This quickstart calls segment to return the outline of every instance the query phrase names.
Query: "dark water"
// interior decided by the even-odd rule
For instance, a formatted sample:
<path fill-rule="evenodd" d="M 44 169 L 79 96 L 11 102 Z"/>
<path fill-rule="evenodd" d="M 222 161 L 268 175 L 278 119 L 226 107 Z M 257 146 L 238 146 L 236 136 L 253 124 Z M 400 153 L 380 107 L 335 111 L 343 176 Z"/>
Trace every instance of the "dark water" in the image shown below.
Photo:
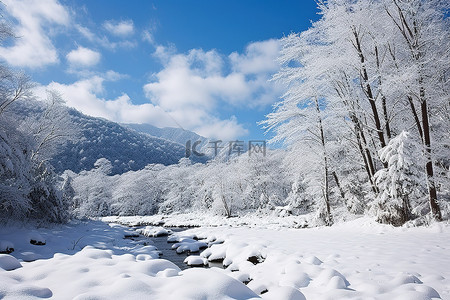
<path fill-rule="evenodd" d="M 199 255 L 203 250 L 199 252 L 189 254 L 185 252 L 186 253 L 178 254 L 176 253 L 176 249 L 171 248 L 174 243 L 167 243 L 167 236 L 157 237 L 146 237 L 141 235 L 141 236 L 132 239 L 142 241 L 149 240 L 153 242 L 153 244 L 162 254 L 161 258 L 168 260 L 172 262 L 176 265 L 182 270 L 187 269 L 191 267 L 184 263 L 185 258 L 190 255 Z M 204 267 L 207 268 L 214 267 L 223 268 L 222 263 L 216 263 L 218 262 L 213 263 L 209 262 L 209 265 Z M 182 232 L 188 229 L 186 228 L 181 228 L 175 227 L 177 228 L 165 228 L 170 230 L 173 232 Z"/>

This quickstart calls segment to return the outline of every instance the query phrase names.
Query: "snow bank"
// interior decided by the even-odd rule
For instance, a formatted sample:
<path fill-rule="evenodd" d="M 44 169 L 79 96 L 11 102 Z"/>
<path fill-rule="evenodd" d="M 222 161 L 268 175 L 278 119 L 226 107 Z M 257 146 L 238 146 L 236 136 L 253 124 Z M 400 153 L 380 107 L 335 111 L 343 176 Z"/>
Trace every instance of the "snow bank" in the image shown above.
<path fill-rule="evenodd" d="M 367 219 L 362 219 L 328 228 L 320 228 L 296 230 L 233 228 L 227 226 L 215 228 L 200 228 L 190 229 L 188 233 L 203 237 L 208 236 L 225 240 L 224 244 L 214 245 L 202 252 L 201 256 L 210 260 L 223 260 L 223 264 L 227 267 L 223 272 L 242 282 L 264 299 L 341 299 L 450 299 L 450 271 L 446 265 L 446 252 L 450 247 L 450 227 L 441 222 L 439 231 L 435 230 L 435 226 L 430 228 L 396 228 L 375 223 Z M 248 258 L 252 256 L 260 257 L 260 261 L 254 265 Z M 279 287 L 290 287 L 283 290 Z"/>
<path fill-rule="evenodd" d="M 116 216 L 102 217 L 101 220 L 105 222 L 114 222 L 129 226 L 141 226 L 148 225 L 155 226 L 178 227 L 222 226 L 231 226 L 235 227 L 242 226 L 256 228 L 303 228 L 306 221 L 311 216 L 288 216 L 282 217 L 274 215 L 265 215 L 261 216 L 256 214 L 249 214 L 233 218 L 228 218 L 223 216 L 204 213 L 200 214 L 196 213 L 178 213 L 180 214 L 141 216 Z"/>
<path fill-rule="evenodd" d="M 441 223 L 438 231 L 433 228 L 396 228 L 372 223 L 366 220 L 359 220 L 329 228 L 300 229 L 232 228 L 228 226 L 190 229 L 184 232 L 175 234 L 172 242 L 191 244 L 201 242 L 209 246 L 198 256 L 189 256 L 184 262 L 191 265 L 205 265 L 208 261 L 221 260 L 228 268 L 193 268 L 182 271 L 170 261 L 159 258 L 158 250 L 152 245 L 139 239 L 134 240 L 124 237 L 130 229 L 122 226 L 93 221 L 75 223 L 37 230 L 47 245 L 30 245 L 27 235 L 30 229 L 24 228 L 0 228 L 0 239 L 13 243 L 16 249 L 12 255 L 0 254 L 0 298 L 10 299 L 48 297 L 59 299 L 219 299 L 289 299 L 293 300 L 314 299 L 450 299 L 450 271 L 446 262 L 450 245 L 450 226 Z M 39 257 L 46 258 L 27 262 Z"/>

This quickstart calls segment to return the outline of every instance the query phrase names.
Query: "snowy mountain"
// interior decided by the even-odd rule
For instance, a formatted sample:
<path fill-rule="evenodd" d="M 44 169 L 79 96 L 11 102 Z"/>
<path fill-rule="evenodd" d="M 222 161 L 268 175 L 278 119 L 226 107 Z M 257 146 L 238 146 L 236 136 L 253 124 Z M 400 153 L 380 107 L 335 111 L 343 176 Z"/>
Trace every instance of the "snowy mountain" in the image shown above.
<path fill-rule="evenodd" d="M 61 172 L 67 169 L 77 172 L 92 169 L 95 161 L 100 158 L 104 157 L 111 161 L 113 167 L 112 174 L 118 174 L 133 170 L 138 170 L 152 163 L 156 163 L 167 165 L 178 163 L 179 159 L 185 156 L 185 150 L 182 145 L 163 139 L 150 136 L 122 126 L 116 123 L 99 118 L 87 116 L 75 110 L 70 110 L 72 122 L 82 129 L 82 137 L 79 141 L 67 143 L 62 150 L 51 161 L 57 172 Z"/>
<path fill-rule="evenodd" d="M 184 145 L 161 138 L 152 136 L 138 132 L 130 128 L 125 127 L 117 123 L 100 118 L 93 117 L 85 115 L 75 109 L 67 108 L 69 117 L 67 121 L 80 132 L 80 137 L 73 141 L 69 141 L 61 146 L 59 150 L 50 160 L 57 173 L 61 173 L 67 169 L 77 172 L 92 169 L 96 160 L 100 158 L 107 158 L 112 164 L 112 174 L 120 174 L 132 170 L 136 171 L 143 168 L 149 164 L 161 164 L 166 165 L 175 164 L 186 155 Z M 13 107 L 14 113 L 23 118 L 31 118 L 35 115 L 41 114 L 45 107 L 38 102 L 34 101 L 19 102 Z M 193 160 L 197 160 L 193 156 Z"/>
<path fill-rule="evenodd" d="M 194 142 L 199 140 L 203 143 L 207 143 L 208 139 L 197 134 L 191 131 L 180 128 L 169 127 L 161 128 L 156 127 L 149 124 L 121 124 L 127 127 L 135 130 L 139 132 L 148 134 L 155 137 L 159 137 L 170 141 L 178 143 L 184 146 L 188 140 Z"/>

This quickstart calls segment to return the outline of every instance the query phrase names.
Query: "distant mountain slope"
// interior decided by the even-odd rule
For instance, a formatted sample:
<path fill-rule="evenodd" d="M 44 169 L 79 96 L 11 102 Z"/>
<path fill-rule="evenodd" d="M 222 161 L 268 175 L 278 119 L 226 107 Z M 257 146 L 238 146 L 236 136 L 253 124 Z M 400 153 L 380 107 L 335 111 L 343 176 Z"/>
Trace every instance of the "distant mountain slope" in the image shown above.
<path fill-rule="evenodd" d="M 207 143 L 208 139 L 197 134 L 191 131 L 185 130 L 181 128 L 176 128 L 170 127 L 160 128 L 153 126 L 149 124 L 122 124 L 125 126 L 133 129 L 139 132 L 145 133 L 155 137 L 159 137 L 170 141 L 178 143 L 182 145 L 186 145 L 186 142 L 190 140 L 190 141 L 194 142 L 199 140 L 203 143 Z"/>
<path fill-rule="evenodd" d="M 139 170 L 151 163 L 158 163 L 166 165 L 178 163 L 179 159 L 185 156 L 185 148 L 179 144 L 162 139 L 145 135 L 124 127 L 116 123 L 102 119 L 87 116 L 75 110 L 71 110 L 70 113 L 73 122 L 82 128 L 82 133 L 83 137 L 79 142 L 67 144 L 63 150 L 53 158 L 52 163 L 58 172 L 69 169 L 75 172 L 91 169 L 97 159 L 104 157 L 111 161 L 114 174 L 121 173 L 131 170 Z"/>
<path fill-rule="evenodd" d="M 166 139 L 150 136 L 125 127 L 113 122 L 100 118 L 91 117 L 83 114 L 75 109 L 67 108 L 71 119 L 67 122 L 72 122 L 75 126 L 81 129 L 81 138 L 76 141 L 69 142 L 62 146 L 60 150 L 50 161 L 58 173 L 60 173 L 67 169 L 77 172 L 92 169 L 96 160 L 103 157 L 111 161 L 113 167 L 112 174 L 120 174 L 131 170 L 135 171 L 144 168 L 147 164 L 157 163 L 166 165 L 175 164 L 182 158 L 185 157 L 185 147 L 178 143 L 172 142 Z M 17 103 L 13 109 L 15 113 L 22 117 L 28 117 L 42 113 L 43 107 L 36 101 L 25 103 Z M 193 160 L 199 161 L 194 156 Z"/>

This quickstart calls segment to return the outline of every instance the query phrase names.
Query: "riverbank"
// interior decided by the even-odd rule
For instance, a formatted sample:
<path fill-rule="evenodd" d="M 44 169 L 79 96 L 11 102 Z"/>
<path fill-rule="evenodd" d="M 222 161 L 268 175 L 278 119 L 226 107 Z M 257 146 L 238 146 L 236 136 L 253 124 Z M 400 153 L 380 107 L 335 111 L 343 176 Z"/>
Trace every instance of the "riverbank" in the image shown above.
<path fill-rule="evenodd" d="M 28 299 L 50 298 L 57 299 L 259 299 L 450 299 L 450 271 L 446 263 L 450 249 L 450 227 L 443 223 L 437 223 L 429 227 L 399 228 L 377 224 L 369 219 L 358 219 L 327 228 L 289 229 L 272 221 L 262 220 L 261 226 L 219 224 L 215 226 L 191 228 L 174 235 L 171 239 L 192 238 L 203 240 L 209 247 L 195 255 L 214 261 L 221 261 L 227 268 L 198 268 L 182 270 L 171 262 L 160 258 L 158 250 L 150 243 L 142 239 L 135 240 L 128 238 L 136 234 L 135 228 L 98 221 L 80 221 L 43 228 L 11 226 L 0 228 L 0 245 L 10 245 L 14 250 L 11 254 L 0 254 L 0 298 L 7 299 L 23 298 Z M 180 223 L 180 215 L 173 220 L 165 219 L 164 225 Z M 42 244 L 30 244 L 31 239 Z"/>

